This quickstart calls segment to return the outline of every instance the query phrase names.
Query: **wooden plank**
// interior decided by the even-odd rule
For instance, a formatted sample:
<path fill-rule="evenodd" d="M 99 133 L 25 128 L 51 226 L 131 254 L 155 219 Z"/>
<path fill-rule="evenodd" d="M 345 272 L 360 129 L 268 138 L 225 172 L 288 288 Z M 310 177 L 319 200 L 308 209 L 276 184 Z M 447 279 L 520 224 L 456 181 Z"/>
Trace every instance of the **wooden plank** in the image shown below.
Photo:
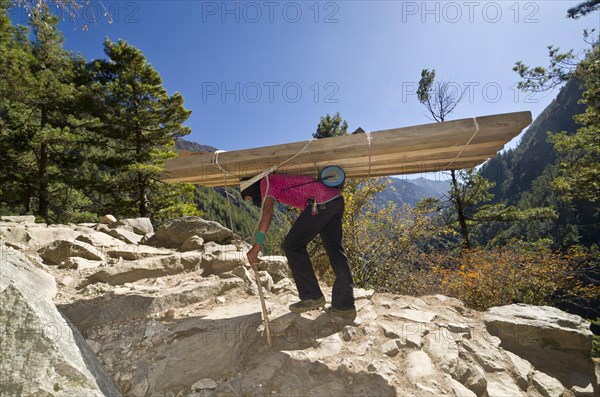
<path fill-rule="evenodd" d="M 367 157 L 344 159 L 319 163 L 318 168 L 328 165 L 335 165 L 342 166 L 345 170 L 351 168 L 367 172 L 369 167 L 369 159 L 373 170 L 379 166 L 387 166 L 395 164 L 407 164 L 416 165 L 420 163 L 427 164 L 434 162 L 449 165 L 465 146 L 457 147 L 442 148 L 426 151 L 419 151 L 397 154 L 387 154 Z M 460 158 L 479 158 L 483 161 L 492 156 L 503 147 L 504 141 L 497 141 L 483 144 L 469 145 L 463 152 Z M 283 173 L 307 175 L 316 175 L 317 171 L 316 166 L 312 163 L 292 163 L 279 169 L 278 173 Z M 252 176 L 274 164 L 263 164 L 253 168 L 244 170 L 241 166 L 235 166 L 231 169 L 237 176 L 227 174 L 228 184 L 235 184 L 242 176 Z M 214 169 L 210 169 L 209 172 L 197 174 L 196 183 L 216 181 L 221 184 L 225 179 L 220 171 L 219 175 L 213 173 Z"/>
<path fill-rule="evenodd" d="M 355 166 L 343 167 L 348 178 L 358 177 L 396 175 L 423 172 L 458 169 L 472 167 L 485 161 L 488 157 L 478 156 L 470 156 L 457 160 L 450 165 L 453 159 L 435 160 L 407 163 L 403 163 L 372 165 L 370 169 L 361 165 L 357 167 Z M 239 180 L 222 174 L 219 178 L 215 178 L 207 179 L 200 176 L 198 179 L 189 181 L 191 183 L 197 183 L 209 186 L 231 186 L 239 184 Z M 316 172 L 313 167 L 306 169 L 302 169 L 286 173 L 297 175 L 310 175 L 315 176 Z"/>
<path fill-rule="evenodd" d="M 374 132 L 370 134 L 372 139 L 370 148 L 366 134 L 349 135 L 310 141 L 309 151 L 302 153 L 279 171 L 312 169 L 310 173 L 314 172 L 314 161 L 320 165 L 329 164 L 354 164 L 358 166 L 364 163 L 370 152 L 373 161 L 386 161 L 398 163 L 437 160 L 440 164 L 452 161 L 476 131 L 474 119 L 470 118 L 441 123 L 436 123 Z M 225 152 L 218 155 L 219 163 L 236 177 L 229 174 L 227 184 L 236 184 L 239 177 L 255 175 L 272 166 L 280 163 L 295 155 L 306 147 L 308 141 L 253 149 Z M 479 130 L 460 157 L 480 153 L 483 161 L 492 156 L 509 140 L 518 134 L 531 120 L 531 112 L 520 112 L 500 115 L 477 117 Z M 214 181 L 226 182 L 222 171 L 213 165 L 214 153 L 200 153 L 185 157 L 168 160 L 162 179 L 168 182 L 186 181 L 213 185 Z M 352 157 L 348 158 L 348 153 L 352 153 Z"/>
<path fill-rule="evenodd" d="M 440 167 L 444 167 L 445 163 L 439 163 L 436 162 L 428 164 L 410 164 L 400 165 L 372 170 L 370 174 L 366 170 L 356 171 L 351 170 L 347 175 L 348 178 L 373 177 L 408 174 L 430 172 L 435 171 L 439 171 Z M 223 180 L 213 180 L 209 182 L 202 180 L 192 180 L 188 183 L 195 183 L 207 186 L 238 186 L 239 183 L 236 183 L 229 179 L 227 181 Z M 457 161 L 450 169 L 461 169 L 473 167 L 481 163 L 481 159 L 471 161 Z"/>
<path fill-rule="evenodd" d="M 376 132 L 371 134 L 373 138 L 371 149 L 371 154 L 398 152 L 399 147 L 404 151 L 431 149 L 442 146 L 451 146 L 456 145 L 442 137 L 453 128 L 440 128 L 450 123 L 455 127 L 460 124 L 462 130 L 458 130 L 453 138 L 460 145 L 464 145 L 474 133 L 474 124 L 472 118 L 453 122 L 429 124 L 425 126 L 430 128 L 429 133 L 423 134 L 420 126 Z M 297 142 L 292 144 L 222 153 L 218 156 L 219 163 L 229 170 L 228 164 L 237 164 L 231 172 L 236 172 L 240 169 L 263 169 L 282 162 L 296 154 L 306 146 L 306 142 Z M 368 142 L 365 135 L 360 134 L 333 138 L 328 138 L 311 142 L 309 147 L 310 151 L 301 154 L 296 161 L 306 162 L 311 161 L 320 162 L 347 156 L 350 149 L 355 157 L 365 156 L 369 150 Z M 202 153 L 201 155 L 186 159 L 170 160 L 164 175 L 165 180 L 190 176 L 195 176 L 199 167 L 202 172 L 208 172 L 221 173 L 216 167 L 202 167 L 213 162 L 214 154 L 210 153 Z M 506 129 L 507 123 L 501 120 L 488 123 L 488 117 L 479 119 L 480 131 L 474 141 L 483 141 L 489 138 L 496 140 L 508 140 L 514 136 L 514 131 L 521 131 L 514 128 Z M 408 144 L 406 140 L 408 136 L 409 142 L 423 141 L 417 144 Z M 502 136 L 496 137 L 499 132 Z"/>

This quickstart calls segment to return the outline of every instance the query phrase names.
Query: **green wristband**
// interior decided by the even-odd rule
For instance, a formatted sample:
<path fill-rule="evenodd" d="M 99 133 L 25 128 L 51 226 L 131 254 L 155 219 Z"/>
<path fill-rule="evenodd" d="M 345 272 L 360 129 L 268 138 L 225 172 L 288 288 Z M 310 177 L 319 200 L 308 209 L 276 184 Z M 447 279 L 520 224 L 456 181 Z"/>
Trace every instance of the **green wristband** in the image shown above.
<path fill-rule="evenodd" d="M 258 231 L 255 234 L 255 242 L 262 245 L 264 242 L 266 238 L 266 234 L 264 232 Z"/>

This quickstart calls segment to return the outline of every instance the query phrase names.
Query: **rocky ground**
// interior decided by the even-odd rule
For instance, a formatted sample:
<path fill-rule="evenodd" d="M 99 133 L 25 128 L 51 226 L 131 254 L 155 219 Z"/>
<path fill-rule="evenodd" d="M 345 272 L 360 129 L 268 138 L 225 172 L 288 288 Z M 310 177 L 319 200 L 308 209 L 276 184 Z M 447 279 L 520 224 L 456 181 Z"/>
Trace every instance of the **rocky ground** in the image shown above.
<path fill-rule="evenodd" d="M 358 317 L 352 321 L 336 319 L 319 310 L 299 315 L 288 312 L 287 306 L 298 299 L 284 257 L 265 257 L 259 273 L 267 304 L 273 343 L 268 345 L 255 278 L 245 259 L 247 244 L 233 244 L 231 232 L 218 224 L 197 218 L 183 218 L 155 231 L 147 218 L 119 220 L 106 216 L 97 224 L 47 226 L 25 217 L 5 217 L 1 224 L 0 311 L 0 394 L 170 396 L 446 396 L 599 396 L 600 366 L 588 357 L 592 341 L 588 322 L 554 308 L 517 305 L 493 308 L 484 313 L 467 309 L 460 301 L 442 296 L 413 297 L 381 294 L 356 289 Z M 331 290 L 323 288 L 328 298 Z"/>

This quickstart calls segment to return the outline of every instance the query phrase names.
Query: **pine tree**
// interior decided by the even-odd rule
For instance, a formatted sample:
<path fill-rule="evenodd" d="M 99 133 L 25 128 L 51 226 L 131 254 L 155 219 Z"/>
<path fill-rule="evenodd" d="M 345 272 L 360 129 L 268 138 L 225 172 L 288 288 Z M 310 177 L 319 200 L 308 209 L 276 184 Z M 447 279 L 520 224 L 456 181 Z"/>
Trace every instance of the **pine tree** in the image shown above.
<path fill-rule="evenodd" d="M 584 30 L 584 40 L 591 46 L 579 56 L 572 51 L 560 52 L 559 47 L 549 46 L 550 67 L 529 67 L 521 61 L 517 61 L 513 69 L 522 79 L 518 85 L 520 89 L 533 92 L 546 91 L 562 84 L 570 79 L 574 79 L 582 84 L 586 89 L 580 102 L 586 104 L 586 111 L 582 114 L 575 116 L 574 120 L 583 126 L 574 135 L 563 132 L 549 133 L 549 141 L 554 144 L 554 148 L 561 157 L 558 164 L 559 172 L 553 183 L 554 188 L 560 191 L 568 201 L 579 199 L 587 200 L 597 208 L 600 206 L 600 186 L 597 175 L 600 164 L 600 77 L 600 38 L 592 39 L 593 31 Z M 597 11 L 600 7 L 600 1 L 585 1 L 568 10 L 568 15 L 576 19 L 581 16 Z"/>
<path fill-rule="evenodd" d="M 345 135 L 347 134 L 348 125 L 346 121 L 341 118 L 339 112 L 335 112 L 337 113 L 332 117 L 328 114 L 325 116 L 320 118 L 320 122 L 318 125 L 315 133 L 313 133 L 313 138 L 319 139 L 324 138 Z"/>
<path fill-rule="evenodd" d="M 0 0 L 0 151 L 2 155 L 2 161 L 0 161 L 0 211 L 7 214 L 14 213 L 30 213 L 28 194 L 28 189 L 23 188 L 24 178 L 23 173 L 15 172 L 21 167 L 17 167 L 19 156 L 24 151 L 14 144 L 19 142 L 15 129 L 19 124 L 14 121 L 15 108 L 18 104 L 18 99 L 22 96 L 20 80 L 26 72 L 30 54 L 25 47 L 25 34 L 11 24 L 8 14 L 9 1 Z"/>
<path fill-rule="evenodd" d="M 583 199 L 593 203 L 596 207 L 600 207 L 600 182 L 598 176 L 598 170 L 600 166 L 600 41 L 578 66 L 575 73 L 581 80 L 586 88 L 581 102 L 586 104 L 586 112 L 574 117 L 575 121 L 583 125 L 573 136 L 566 133 L 550 134 L 550 140 L 554 145 L 555 150 L 561 155 L 559 162 L 560 173 L 554 181 L 554 185 L 568 200 Z"/>
<path fill-rule="evenodd" d="M 7 28 L 2 30 L 2 45 L 6 53 L 0 68 L 5 79 L 2 86 L 2 100 L 0 107 L 2 118 L 2 146 L 7 149 L 2 174 L 8 194 L 3 191 L 3 200 L 12 201 L 8 206 L 14 211 L 36 213 L 48 222 L 65 220 L 65 210 L 79 206 L 86 199 L 69 183 L 73 180 L 72 170 L 76 169 L 73 143 L 74 131 L 79 123 L 78 115 L 71 113 L 76 96 L 73 69 L 75 61 L 72 55 L 63 49 L 63 38 L 56 28 L 58 20 L 45 6 L 32 11 L 29 23 L 33 32 L 31 41 L 28 30 L 12 28 L 2 21 Z"/>
<path fill-rule="evenodd" d="M 95 82 L 91 86 L 94 114 L 102 120 L 102 126 L 96 129 L 97 139 L 105 149 L 96 155 L 103 171 L 99 177 L 105 188 L 103 193 L 110 196 L 104 210 L 125 215 L 151 216 L 154 220 L 162 216 L 171 217 L 195 211 L 191 205 L 193 189 L 184 185 L 160 183 L 159 177 L 166 159 L 177 156 L 173 150 L 175 138 L 190 134 L 190 129 L 182 125 L 192 112 L 183 107 L 183 98 L 179 93 L 169 96 L 163 87 L 160 75 L 148 62 L 141 51 L 121 40 L 115 43 L 107 39 L 104 44 L 108 60 L 96 60 L 89 65 Z"/>

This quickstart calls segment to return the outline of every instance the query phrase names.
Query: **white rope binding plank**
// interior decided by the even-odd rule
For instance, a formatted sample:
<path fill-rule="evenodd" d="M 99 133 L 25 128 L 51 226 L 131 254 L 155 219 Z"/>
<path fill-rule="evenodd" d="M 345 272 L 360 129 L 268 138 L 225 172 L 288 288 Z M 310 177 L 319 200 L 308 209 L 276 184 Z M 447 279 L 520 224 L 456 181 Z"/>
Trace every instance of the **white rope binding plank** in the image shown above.
<path fill-rule="evenodd" d="M 475 127 L 475 131 L 473 134 L 454 159 L 442 170 L 440 171 L 446 171 L 448 170 L 450 166 L 456 162 L 471 143 L 480 130 L 478 122 L 476 117 L 472 117 Z"/>
<path fill-rule="evenodd" d="M 373 138 L 371 132 L 369 131 L 370 132 L 365 132 L 367 138 L 368 144 L 368 176 L 371 177 L 371 150 Z"/>

